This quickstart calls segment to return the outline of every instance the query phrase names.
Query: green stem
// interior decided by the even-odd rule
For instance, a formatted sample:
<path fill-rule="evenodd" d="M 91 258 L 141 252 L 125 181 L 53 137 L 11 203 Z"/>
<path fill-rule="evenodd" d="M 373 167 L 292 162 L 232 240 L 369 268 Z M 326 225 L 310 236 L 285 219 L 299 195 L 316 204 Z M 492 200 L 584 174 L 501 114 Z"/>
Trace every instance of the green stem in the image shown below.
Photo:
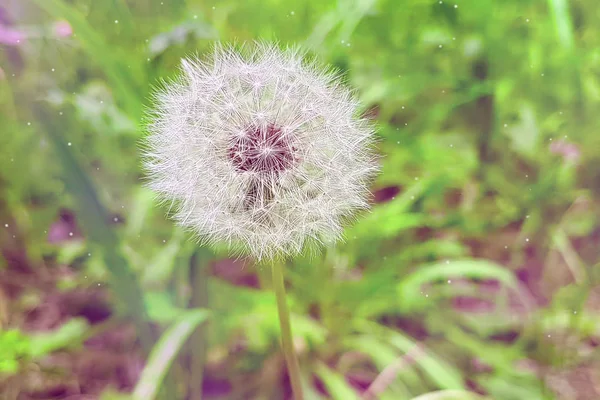
<path fill-rule="evenodd" d="M 283 269 L 281 263 L 275 262 L 272 266 L 272 272 L 273 286 L 275 291 L 281 331 L 282 346 L 287 366 L 293 392 L 295 400 L 304 400 L 301 382 L 299 364 L 294 348 L 290 322 L 289 311 L 287 306 L 283 274 Z"/>

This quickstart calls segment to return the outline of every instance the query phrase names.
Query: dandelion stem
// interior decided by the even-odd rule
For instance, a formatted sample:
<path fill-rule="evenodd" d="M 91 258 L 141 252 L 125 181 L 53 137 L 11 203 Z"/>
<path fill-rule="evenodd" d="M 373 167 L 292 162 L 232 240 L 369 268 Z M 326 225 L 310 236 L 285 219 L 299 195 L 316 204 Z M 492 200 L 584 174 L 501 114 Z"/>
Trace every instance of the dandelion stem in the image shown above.
<path fill-rule="evenodd" d="M 283 275 L 283 269 L 280 262 L 274 262 L 272 266 L 272 270 L 273 286 L 275 291 L 281 331 L 282 346 L 287 366 L 293 393 L 295 400 L 304 400 L 301 384 L 299 364 L 294 348 L 290 322 L 289 312 L 286 301 L 286 296 Z"/>

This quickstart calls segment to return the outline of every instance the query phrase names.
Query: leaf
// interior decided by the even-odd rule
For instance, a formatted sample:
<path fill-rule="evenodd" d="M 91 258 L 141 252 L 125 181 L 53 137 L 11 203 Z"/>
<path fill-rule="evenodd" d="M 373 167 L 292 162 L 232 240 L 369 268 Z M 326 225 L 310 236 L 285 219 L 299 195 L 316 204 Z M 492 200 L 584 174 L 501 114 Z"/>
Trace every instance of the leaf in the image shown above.
<path fill-rule="evenodd" d="M 150 320 L 161 323 L 171 323 L 180 318 L 184 315 L 189 312 L 189 310 L 177 307 L 169 293 L 164 291 L 156 292 L 158 291 L 146 292 L 144 298 L 148 311 Z"/>
<path fill-rule="evenodd" d="M 30 347 L 29 352 L 32 357 L 40 357 L 60 349 L 68 347 L 74 343 L 79 343 L 81 338 L 84 336 L 88 329 L 88 325 L 86 320 L 77 318 L 79 319 L 72 319 L 65 323 L 57 330 L 34 335 L 31 335 L 29 345 Z"/>
<path fill-rule="evenodd" d="M 190 311 L 177 322 L 172 325 L 162 336 L 150 354 L 148 361 L 134 390 L 133 397 L 136 400 L 153 400 L 156 396 L 161 386 L 162 382 L 172 363 L 177 353 L 182 347 L 187 339 L 197 326 L 208 318 L 209 312 L 205 310 Z"/>
<path fill-rule="evenodd" d="M 140 234 L 148 217 L 154 211 L 154 202 L 155 194 L 150 190 L 144 187 L 137 189 L 134 196 L 132 209 L 128 216 L 128 220 L 126 230 L 127 237 L 135 237 Z"/>
<path fill-rule="evenodd" d="M 534 159 L 537 154 L 536 151 L 538 148 L 540 140 L 540 133 L 534 109 L 531 104 L 523 104 L 519 112 L 520 116 L 520 121 L 516 124 L 502 131 L 511 139 L 513 149 L 521 155 Z"/>
<path fill-rule="evenodd" d="M 437 356 L 422 343 L 419 343 L 408 337 L 398 332 L 378 324 L 370 322 L 357 323 L 357 328 L 367 333 L 377 335 L 382 337 L 404 354 L 412 353 L 418 348 L 418 355 L 413 357 L 415 364 L 439 387 L 443 389 L 464 389 L 464 385 L 463 378 L 460 371 Z"/>
<path fill-rule="evenodd" d="M 426 190 L 434 184 L 435 179 L 422 179 L 399 195 L 393 200 L 382 205 L 377 206 L 372 213 L 366 215 L 358 222 L 348 230 L 347 237 L 355 236 L 373 238 L 388 238 L 396 235 L 403 230 L 412 228 L 423 224 L 426 217 L 422 214 L 409 214 L 408 211 L 418 197 L 422 195 Z"/>
<path fill-rule="evenodd" d="M 461 390 L 443 390 L 429 393 L 418 396 L 411 400 L 484 400 L 489 398 L 478 395 L 472 392 Z"/>
<path fill-rule="evenodd" d="M 166 282 L 171 276 L 176 263 L 175 262 L 181 248 L 184 237 L 184 231 L 181 229 L 175 229 L 172 237 L 166 245 L 162 247 L 153 259 L 152 262 L 143 269 L 142 282 L 144 286 L 155 284 L 160 284 Z"/>
<path fill-rule="evenodd" d="M 454 260 L 448 263 L 437 263 L 419 267 L 400 282 L 397 287 L 398 294 L 401 300 L 400 304 L 404 311 L 409 311 L 416 307 L 423 297 L 421 290 L 424 284 L 440 281 L 446 281 L 450 278 L 457 277 L 483 279 L 494 279 L 514 290 L 520 295 L 518 282 L 512 272 L 501 266 L 491 262 L 483 260 L 474 260 L 467 259 L 463 260 Z"/>
<path fill-rule="evenodd" d="M 315 370 L 317 375 L 323 382 L 332 399 L 337 400 L 348 400 L 359 399 L 359 397 L 355 390 L 347 383 L 344 377 L 337 372 L 332 370 L 324 364 L 318 363 Z"/>
<path fill-rule="evenodd" d="M 561 44 L 565 49 L 569 50 L 573 49 L 574 45 L 573 25 L 569 11 L 569 2 L 566 0 L 548 0 L 549 8 L 552 13 L 557 36 Z"/>

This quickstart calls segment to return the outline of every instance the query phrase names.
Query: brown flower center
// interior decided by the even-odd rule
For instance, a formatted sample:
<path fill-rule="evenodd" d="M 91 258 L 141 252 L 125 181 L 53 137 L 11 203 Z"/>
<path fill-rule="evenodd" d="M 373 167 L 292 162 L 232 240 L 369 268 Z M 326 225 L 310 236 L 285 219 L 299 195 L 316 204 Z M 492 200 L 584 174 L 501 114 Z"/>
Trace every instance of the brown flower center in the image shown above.
<path fill-rule="evenodd" d="M 243 134 L 233 140 L 230 146 L 228 153 L 230 159 L 238 172 L 244 172 L 249 171 L 268 176 L 277 176 L 282 172 L 292 167 L 296 159 L 295 155 L 296 149 L 292 144 L 290 138 L 282 132 L 281 128 L 270 123 L 264 127 L 260 127 L 252 126 L 246 129 Z"/>

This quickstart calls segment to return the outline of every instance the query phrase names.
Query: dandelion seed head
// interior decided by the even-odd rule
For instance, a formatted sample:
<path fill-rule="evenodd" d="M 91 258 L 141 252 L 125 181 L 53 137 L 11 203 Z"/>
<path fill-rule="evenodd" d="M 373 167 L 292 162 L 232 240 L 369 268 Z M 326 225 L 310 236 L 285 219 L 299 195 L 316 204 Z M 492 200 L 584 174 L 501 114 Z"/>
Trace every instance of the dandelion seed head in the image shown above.
<path fill-rule="evenodd" d="M 315 244 L 329 244 L 341 239 L 344 224 L 361 210 L 368 208 L 369 186 L 378 169 L 374 148 L 374 129 L 372 124 L 360 116 L 360 104 L 352 92 L 343 85 L 335 72 L 324 68 L 296 48 L 281 49 L 274 44 L 256 43 L 236 48 L 217 45 L 207 59 L 194 58 L 182 60 L 182 75 L 174 81 L 163 84 L 154 94 L 155 107 L 149 114 L 149 134 L 144 143 L 144 159 L 149 185 L 164 202 L 172 203 L 175 219 L 208 244 L 226 243 L 240 254 L 248 254 L 259 260 L 295 255 Z"/>

